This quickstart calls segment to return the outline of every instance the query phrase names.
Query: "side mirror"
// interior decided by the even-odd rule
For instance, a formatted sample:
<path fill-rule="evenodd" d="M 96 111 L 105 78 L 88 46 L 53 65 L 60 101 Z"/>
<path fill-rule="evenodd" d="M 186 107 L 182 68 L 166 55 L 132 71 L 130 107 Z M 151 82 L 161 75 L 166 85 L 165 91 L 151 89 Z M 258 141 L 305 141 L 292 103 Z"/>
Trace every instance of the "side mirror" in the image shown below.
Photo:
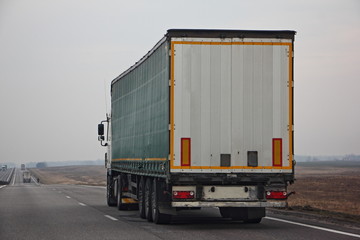
<path fill-rule="evenodd" d="M 104 134 L 104 126 L 101 122 L 101 124 L 98 124 L 98 134 L 99 136 L 103 136 Z"/>

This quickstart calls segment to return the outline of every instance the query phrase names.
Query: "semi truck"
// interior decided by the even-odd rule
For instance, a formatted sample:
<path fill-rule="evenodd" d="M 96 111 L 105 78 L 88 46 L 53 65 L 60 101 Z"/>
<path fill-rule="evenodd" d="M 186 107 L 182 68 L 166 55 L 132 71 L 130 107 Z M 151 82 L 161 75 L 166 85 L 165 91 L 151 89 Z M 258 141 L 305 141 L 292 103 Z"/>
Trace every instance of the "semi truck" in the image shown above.
<path fill-rule="evenodd" d="M 26 170 L 24 171 L 23 172 L 23 183 L 30 183 L 31 181 L 31 175 L 30 171 Z"/>
<path fill-rule="evenodd" d="M 21 164 L 21 169 L 22 171 L 25 170 L 25 164 Z"/>
<path fill-rule="evenodd" d="M 217 30 L 170 29 L 160 41 L 141 59 L 111 82 L 111 111 L 98 126 L 98 141 L 107 148 L 105 155 L 105 165 L 107 169 L 107 204 L 122 210 L 138 208 L 140 217 L 159 224 L 170 222 L 172 217 L 180 210 L 210 207 L 218 208 L 222 217 L 252 223 L 259 223 L 266 214 L 266 207 L 285 207 L 288 196 L 287 185 L 294 183 L 294 132 L 293 111 L 294 81 L 293 72 L 295 31 Z"/>

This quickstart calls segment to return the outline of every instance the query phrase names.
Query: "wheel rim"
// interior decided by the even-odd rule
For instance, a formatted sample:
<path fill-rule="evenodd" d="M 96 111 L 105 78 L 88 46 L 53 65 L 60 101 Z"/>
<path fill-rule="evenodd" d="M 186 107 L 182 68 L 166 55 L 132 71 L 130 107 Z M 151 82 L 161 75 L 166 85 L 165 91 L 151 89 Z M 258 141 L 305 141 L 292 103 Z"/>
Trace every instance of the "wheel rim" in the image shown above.
<path fill-rule="evenodd" d="M 152 214 L 153 218 L 157 218 L 157 206 L 156 189 L 156 183 L 154 180 L 153 187 L 153 188 L 151 192 L 151 206 Z"/>
<path fill-rule="evenodd" d="M 146 218 L 149 218 L 150 208 L 150 204 L 149 199 L 150 201 L 149 196 L 150 198 L 149 194 L 150 192 L 148 180 L 147 179 L 145 186 L 145 195 L 144 193 L 145 197 L 144 195 L 145 199 L 144 198 L 145 205 L 144 203 L 145 207 L 145 212 Z"/>
<path fill-rule="evenodd" d="M 144 204 L 145 206 L 144 197 L 144 179 L 142 178 L 140 179 L 139 188 L 138 198 L 139 202 L 139 210 L 140 216 L 141 218 L 145 218 L 146 217 L 145 214 L 145 208 Z"/>
<path fill-rule="evenodd" d="M 143 203 L 144 205 L 143 200 L 143 190 L 140 182 L 139 189 L 139 194 L 138 198 L 139 202 L 139 212 L 142 213 L 143 209 Z"/>
<path fill-rule="evenodd" d="M 117 187 L 118 188 L 117 197 L 117 201 L 118 207 L 120 210 L 121 206 L 121 195 L 122 195 L 121 191 L 121 187 L 120 183 Z"/>

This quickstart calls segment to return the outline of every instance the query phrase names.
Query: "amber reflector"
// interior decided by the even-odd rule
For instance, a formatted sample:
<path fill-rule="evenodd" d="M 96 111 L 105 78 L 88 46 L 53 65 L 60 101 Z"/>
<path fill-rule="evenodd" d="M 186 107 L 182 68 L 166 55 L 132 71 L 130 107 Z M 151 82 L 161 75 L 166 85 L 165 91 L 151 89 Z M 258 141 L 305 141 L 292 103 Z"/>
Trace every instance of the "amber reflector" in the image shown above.
<path fill-rule="evenodd" d="M 191 139 L 189 138 L 181 138 L 181 166 L 190 166 L 191 162 Z"/>
<path fill-rule="evenodd" d="M 273 141 L 273 166 L 282 166 L 282 139 L 280 138 L 274 138 Z"/>

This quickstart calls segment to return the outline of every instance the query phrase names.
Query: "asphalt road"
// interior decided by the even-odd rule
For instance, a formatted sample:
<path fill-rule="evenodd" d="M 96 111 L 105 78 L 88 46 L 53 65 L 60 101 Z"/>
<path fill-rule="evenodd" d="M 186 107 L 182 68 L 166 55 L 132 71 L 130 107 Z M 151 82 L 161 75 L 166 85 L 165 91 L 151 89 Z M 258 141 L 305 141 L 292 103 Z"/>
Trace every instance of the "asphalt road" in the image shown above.
<path fill-rule="evenodd" d="M 10 184 L 6 186 L 0 186 L 0 239 L 75 239 L 79 240 L 84 239 L 170 239 L 174 240 L 181 239 L 249 239 L 253 240 L 260 239 L 290 239 L 294 240 L 301 239 L 325 239 L 329 240 L 350 239 L 360 239 L 360 228 L 336 225 L 296 216 L 271 213 L 259 224 L 245 224 L 221 218 L 218 209 L 212 208 L 194 211 L 180 211 L 178 216 L 174 217 L 171 225 L 156 225 L 139 218 L 137 211 L 119 211 L 115 208 L 107 207 L 105 201 L 105 187 L 66 185 L 46 185 L 38 184 L 33 181 L 29 183 L 22 183 L 21 171 L 17 169 Z"/>

